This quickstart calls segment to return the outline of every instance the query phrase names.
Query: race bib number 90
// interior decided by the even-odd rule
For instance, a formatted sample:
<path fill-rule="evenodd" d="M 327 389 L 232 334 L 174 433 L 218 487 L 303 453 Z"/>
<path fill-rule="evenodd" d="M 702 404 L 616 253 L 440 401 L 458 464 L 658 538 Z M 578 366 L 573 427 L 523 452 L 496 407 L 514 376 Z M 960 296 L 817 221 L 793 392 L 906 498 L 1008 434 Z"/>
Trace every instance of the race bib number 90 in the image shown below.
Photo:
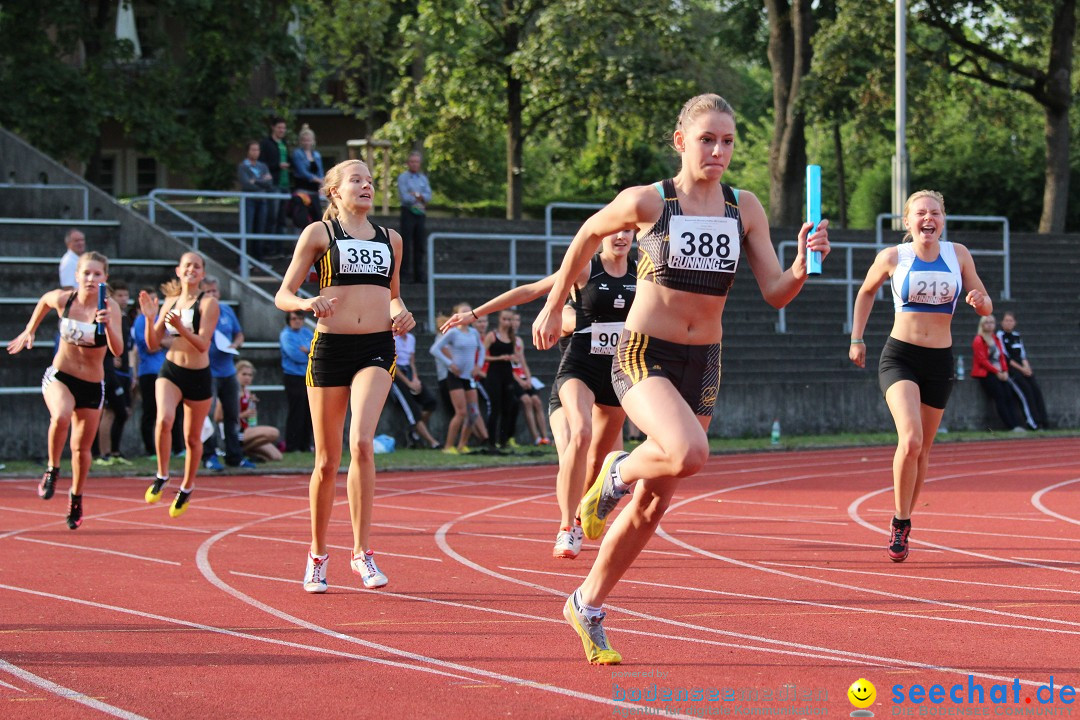
<path fill-rule="evenodd" d="M 733 218 L 677 215 L 670 218 L 669 231 L 670 250 L 667 263 L 670 268 L 678 269 L 732 273 L 736 271 L 740 254 L 740 247 L 737 221 Z"/>
<path fill-rule="evenodd" d="M 908 302 L 930 305 L 940 305 L 952 303 L 955 297 L 957 289 L 953 276 L 950 272 L 927 271 L 912 271 L 908 277 Z"/>
<path fill-rule="evenodd" d="M 613 356 L 624 325 L 620 322 L 610 322 L 608 323 L 592 323 L 591 328 L 590 354 Z"/>
<path fill-rule="evenodd" d="M 338 273 L 343 274 L 375 274 L 389 277 L 390 265 L 390 250 L 386 245 L 368 240 L 361 240 L 349 239 L 337 241 L 339 253 L 339 264 Z"/>

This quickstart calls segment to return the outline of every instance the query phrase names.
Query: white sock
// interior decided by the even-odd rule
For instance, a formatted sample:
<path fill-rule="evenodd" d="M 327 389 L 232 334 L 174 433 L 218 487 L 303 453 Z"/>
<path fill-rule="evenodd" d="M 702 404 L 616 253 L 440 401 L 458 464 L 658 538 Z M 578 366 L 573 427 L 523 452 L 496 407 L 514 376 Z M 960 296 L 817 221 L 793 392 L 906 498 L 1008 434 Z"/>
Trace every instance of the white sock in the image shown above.
<path fill-rule="evenodd" d="M 621 466 L 621 460 L 614 462 L 612 470 L 614 475 L 613 484 L 613 488 L 616 494 L 620 496 L 625 494 L 631 490 L 632 484 L 628 484 L 623 481 L 620 468 Z"/>
<path fill-rule="evenodd" d="M 575 592 L 575 604 L 587 618 L 594 619 L 603 614 L 602 606 L 600 607 L 595 607 L 584 604 L 581 598 L 580 587 Z"/>

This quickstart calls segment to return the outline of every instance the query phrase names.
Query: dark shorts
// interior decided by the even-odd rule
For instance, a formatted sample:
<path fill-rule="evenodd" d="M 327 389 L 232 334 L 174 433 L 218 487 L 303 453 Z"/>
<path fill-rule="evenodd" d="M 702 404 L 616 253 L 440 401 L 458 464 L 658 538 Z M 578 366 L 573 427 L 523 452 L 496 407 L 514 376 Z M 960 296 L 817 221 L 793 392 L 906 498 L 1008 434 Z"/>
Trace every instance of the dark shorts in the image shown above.
<path fill-rule="evenodd" d="M 131 377 L 114 373 L 107 373 L 104 382 L 105 402 L 105 406 L 111 409 L 122 408 L 130 408 L 131 404 L 130 385 Z"/>
<path fill-rule="evenodd" d="M 306 377 L 306 386 L 311 387 L 349 387 L 359 370 L 371 367 L 384 368 L 393 378 L 396 368 L 396 351 L 392 333 L 387 331 L 366 334 L 333 334 L 316 332 L 312 341 Z"/>
<path fill-rule="evenodd" d="M 421 384 L 421 389 L 419 393 L 413 394 L 404 383 L 402 379 L 406 374 L 411 378 L 413 374 L 411 366 L 398 366 L 395 376 L 395 382 L 398 386 L 402 394 L 409 402 L 424 411 L 432 411 L 437 407 L 437 402 L 434 394 L 427 385 Z M 403 369 L 408 369 L 408 373 L 401 373 Z"/>
<path fill-rule="evenodd" d="M 199 369 L 190 369 L 179 366 L 166 359 L 157 377 L 170 381 L 180 389 L 183 399 L 191 401 L 200 401 L 210 399 L 212 395 L 212 376 L 209 366 Z"/>
<path fill-rule="evenodd" d="M 471 378 L 463 378 L 452 375 L 448 375 L 445 381 L 448 392 L 459 390 L 467 391 L 477 389 L 477 383 Z"/>
<path fill-rule="evenodd" d="M 95 382 L 83 380 L 50 366 L 45 372 L 42 379 L 42 391 L 54 382 L 59 382 L 68 388 L 75 400 L 75 409 L 101 409 L 103 405 L 104 393 L 104 381 Z"/>
<path fill-rule="evenodd" d="M 631 387 L 647 378 L 660 377 L 668 379 L 697 416 L 711 417 L 716 403 L 721 371 L 721 344 L 687 345 L 667 341 L 624 329 L 620 337 L 611 371 L 612 385 L 620 402 Z"/>
<path fill-rule="evenodd" d="M 947 348 L 928 348 L 904 342 L 890 337 L 886 342 L 881 353 L 878 370 L 879 387 L 883 394 L 895 383 L 902 380 L 912 381 L 919 387 L 921 403 L 937 409 L 944 409 L 953 388 L 955 363 L 951 347 Z"/>
<path fill-rule="evenodd" d="M 570 379 L 581 380 L 594 395 L 596 404 L 615 407 L 619 406 L 619 398 L 612 385 L 613 356 L 590 353 L 587 338 L 580 337 L 587 342 L 571 342 L 562 357 L 553 385 L 552 394 L 557 395 L 564 383 Z"/>

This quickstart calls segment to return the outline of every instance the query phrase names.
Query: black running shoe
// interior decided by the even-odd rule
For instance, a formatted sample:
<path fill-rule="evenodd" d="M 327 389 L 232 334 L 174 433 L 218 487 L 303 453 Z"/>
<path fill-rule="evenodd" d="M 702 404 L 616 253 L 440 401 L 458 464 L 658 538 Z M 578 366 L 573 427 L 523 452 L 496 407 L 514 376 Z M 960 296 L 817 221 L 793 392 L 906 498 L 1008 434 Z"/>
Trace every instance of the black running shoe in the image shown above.
<path fill-rule="evenodd" d="M 43 475 L 38 487 L 37 493 L 41 499 L 46 500 L 51 499 L 55 491 L 55 486 L 59 473 L 59 468 L 48 467 Z"/>
<path fill-rule="evenodd" d="M 66 520 L 69 529 L 74 530 L 81 526 L 83 514 L 82 499 L 81 495 L 69 494 L 69 508 Z"/>
<path fill-rule="evenodd" d="M 173 502 L 170 507 L 169 512 L 170 517 L 177 518 L 184 514 L 189 507 L 188 503 L 193 487 L 190 491 L 178 490 Z"/>
<path fill-rule="evenodd" d="M 908 540 L 911 528 L 911 524 L 910 520 L 899 520 L 894 517 L 890 526 L 891 541 L 887 551 L 891 560 L 895 562 L 901 562 L 905 560 L 909 553 L 909 544 Z"/>

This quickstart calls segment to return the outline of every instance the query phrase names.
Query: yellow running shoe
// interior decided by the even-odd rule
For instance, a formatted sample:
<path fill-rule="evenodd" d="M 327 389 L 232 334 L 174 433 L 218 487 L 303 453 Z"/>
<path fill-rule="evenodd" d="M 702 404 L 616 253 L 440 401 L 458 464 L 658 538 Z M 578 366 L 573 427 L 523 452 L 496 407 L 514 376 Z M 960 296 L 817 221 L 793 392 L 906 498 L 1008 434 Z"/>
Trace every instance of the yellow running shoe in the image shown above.
<path fill-rule="evenodd" d="M 157 503 L 161 498 L 163 491 L 169 480 L 169 478 L 156 477 L 153 483 L 145 492 L 144 498 L 147 503 Z"/>
<path fill-rule="evenodd" d="M 629 453 L 615 450 L 607 455 L 596 479 L 581 501 L 580 510 L 581 524 L 585 537 L 594 540 L 600 538 L 606 526 L 606 518 L 627 492 L 617 493 L 614 487 L 615 469 Z"/>
<path fill-rule="evenodd" d="M 567 598 L 563 613 L 566 620 L 575 630 L 582 641 L 588 662 L 592 664 L 604 665 L 619 664 L 622 659 L 621 655 L 611 647 L 607 639 L 602 623 L 605 617 L 605 613 L 601 613 L 591 620 L 583 611 L 578 608 L 575 599 L 578 595 L 577 590 Z"/>
<path fill-rule="evenodd" d="M 177 518 L 185 513 L 189 506 L 188 501 L 191 494 L 191 490 L 185 491 L 181 489 L 177 493 L 169 509 L 169 514 L 171 518 Z"/>

